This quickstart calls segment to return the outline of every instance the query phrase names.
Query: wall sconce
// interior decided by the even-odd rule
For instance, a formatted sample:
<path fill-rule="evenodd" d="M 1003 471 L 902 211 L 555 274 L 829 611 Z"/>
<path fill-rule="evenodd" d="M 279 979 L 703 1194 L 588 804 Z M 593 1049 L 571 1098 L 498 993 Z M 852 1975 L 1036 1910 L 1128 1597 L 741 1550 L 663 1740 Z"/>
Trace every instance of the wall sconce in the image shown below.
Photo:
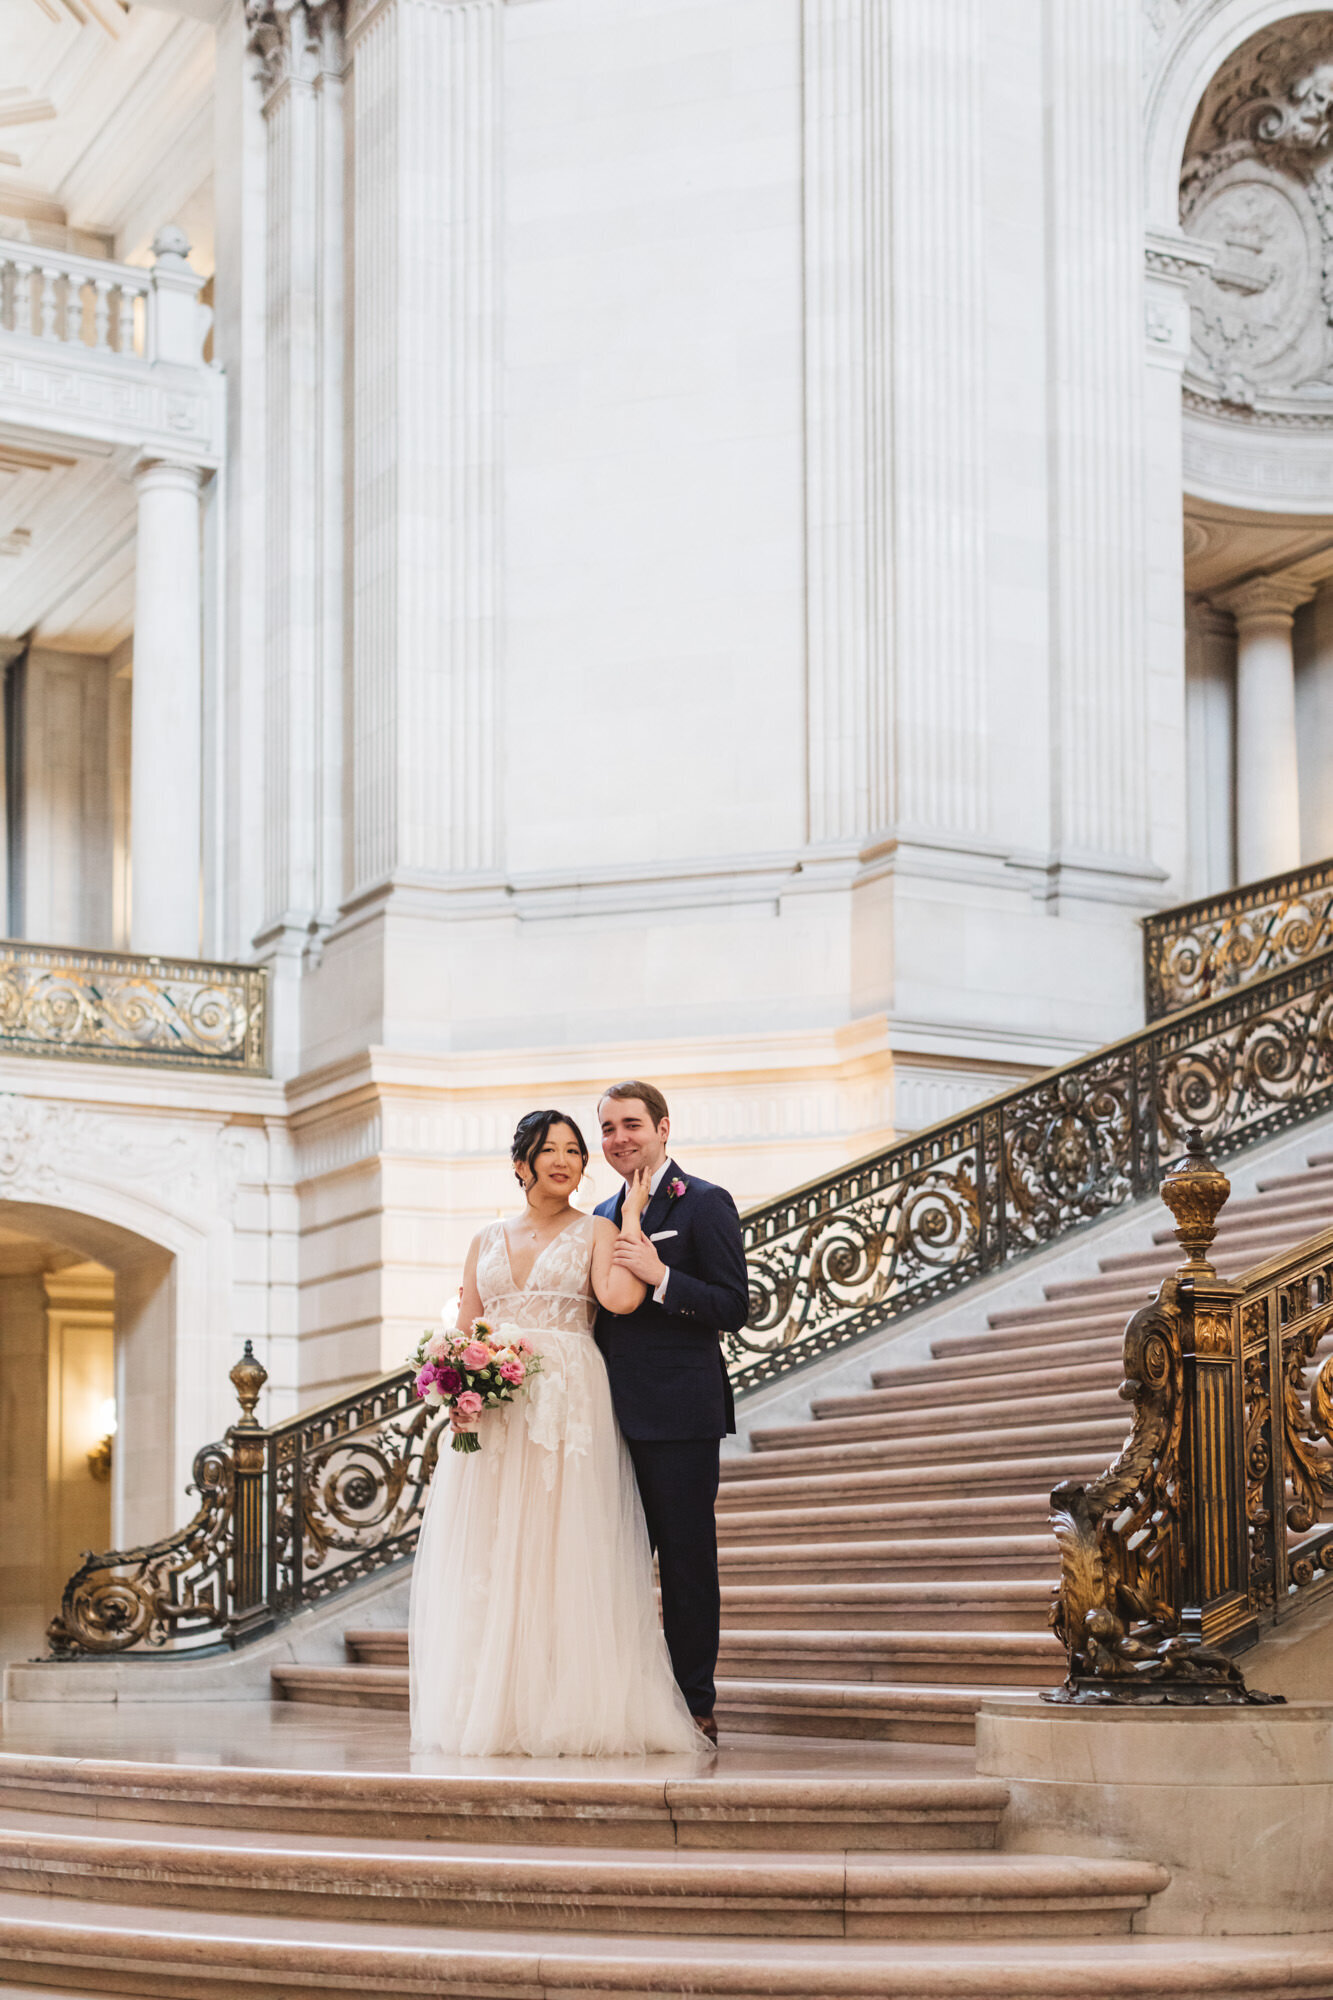
<path fill-rule="evenodd" d="M 108 1398 L 102 1404 L 99 1412 L 98 1423 L 105 1431 L 99 1442 L 86 1454 L 90 1475 L 98 1483 L 109 1482 L 112 1466 L 113 1442 L 117 1429 L 117 1412 L 114 1398 Z"/>

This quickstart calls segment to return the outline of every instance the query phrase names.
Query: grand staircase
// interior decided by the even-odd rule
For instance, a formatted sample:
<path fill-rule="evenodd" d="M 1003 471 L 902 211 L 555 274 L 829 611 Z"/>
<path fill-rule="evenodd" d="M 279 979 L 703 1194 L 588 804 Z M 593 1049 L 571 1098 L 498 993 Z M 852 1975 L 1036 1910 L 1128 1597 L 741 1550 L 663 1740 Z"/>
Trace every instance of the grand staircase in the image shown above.
<path fill-rule="evenodd" d="M 1050 1490 L 1057 1480 L 1097 1476 L 1122 1445 L 1129 1416 L 1118 1394 L 1125 1321 L 1179 1262 L 1181 1251 L 1158 1203 L 1144 1211 L 1141 1244 L 1106 1257 L 1095 1277 L 1050 1283 L 1038 1305 L 993 1311 L 984 1332 L 938 1334 L 925 1364 L 878 1371 L 868 1392 L 814 1400 L 808 1421 L 752 1433 L 750 1457 L 724 1461 L 718 1514 L 723 1601 L 718 1720 L 727 1731 L 970 1743 L 975 1712 L 987 1695 L 1053 1686 L 1063 1675 L 1064 1655 L 1046 1625 L 1058 1560 L 1048 1523 Z M 1220 1273 L 1234 1276 L 1333 1223 L 1333 1153 L 1313 1146 L 1300 1171 L 1280 1173 L 1225 1209 L 1213 1253 Z M 275 1696 L 289 1701 L 406 1709 L 407 1632 L 351 1629 L 345 1665 L 279 1666 L 273 1676 Z"/>
<path fill-rule="evenodd" d="M 1303 1449 L 1323 1492 L 1328 1433 L 1289 1372 L 1285 1431 L 1275 1425 L 1263 1383 L 1332 1344 L 1333 1242 L 1307 1243 L 1333 1221 L 1332 863 L 1152 920 L 1145 1032 L 747 1217 L 755 1336 L 729 1356 L 742 1390 L 774 1383 L 788 1412 L 791 1353 L 842 1355 L 800 1421 L 770 1422 L 724 1465 L 718 1512 L 723 1589 L 719 1754 L 592 1763 L 411 1759 L 407 1739 L 407 1634 L 346 1613 L 345 1660 L 274 1665 L 271 1700 L 153 1702 L 117 1679 L 121 1705 L 54 1699 L 49 1680 L 5 1707 L 0 1735 L 0 1991 L 14 2000 L 106 1994 L 311 2000 L 326 1993 L 532 2000 L 596 1993 L 678 2000 L 1135 2000 L 1333 2000 L 1333 1939 L 1315 1888 L 1291 1937 L 1278 1893 L 1245 1906 L 1271 1936 L 1229 1935 L 1235 1877 L 1224 1841 L 1223 1908 L 1203 1921 L 1166 1823 L 1106 1854 L 1097 1812 L 1056 1816 L 1053 1838 L 1031 1838 L 1022 1785 L 977 1775 L 977 1709 L 999 1697 L 985 1726 L 1034 1733 L 1037 1695 L 1067 1664 L 1047 1625 L 1057 1567 L 1048 1496 L 1060 1480 L 1097 1482 L 1148 1404 L 1119 1399 L 1125 1325 L 1183 1254 L 1153 1192 L 1185 1124 L 1205 1122 L 1220 1158 L 1286 1133 L 1279 1166 L 1246 1169 L 1247 1193 L 1226 1206 L 1212 1256 L 1227 1277 L 1306 1244 L 1294 1266 L 1259 1276 L 1259 1347 L 1240 1316 L 1205 1322 L 1230 1371 L 1213 1376 L 1265 1452 Z M 313 1646 L 307 1611 L 410 1551 L 430 1465 L 405 1372 L 265 1431 L 253 1414 L 265 1373 L 248 1348 L 232 1371 L 242 1420 L 197 1460 L 201 1507 L 190 1527 L 145 1550 L 91 1557 L 68 1587 L 56 1639 L 67 1660 L 202 1638 L 216 1655 L 279 1626 Z M 1275 1458 L 1273 1515 L 1258 1484 L 1248 1582 L 1276 1573 L 1329 1609 L 1330 1552 L 1285 1505 Z M 982 1324 L 964 1287 L 1118 1209 L 1115 1245 L 1094 1273 L 1006 1291 Z M 365 1488 L 365 1440 L 397 1469 L 373 1548 L 340 1531 L 327 1497 Z M 881 1368 L 852 1376 L 848 1343 L 953 1295 L 931 1334 L 877 1347 Z M 1266 1837 L 1295 1852 L 1276 1793 L 1235 1836 L 1260 1866 Z M 1232 1739 L 1289 1779 L 1271 1727 Z M 1188 1480 L 1163 1504 L 1184 1537 Z M 1333 1786 L 1301 1764 L 1300 1790 Z M 1317 1737 L 1326 1710 L 1293 1718 Z M 1289 1128 L 1319 1117 L 1303 1150 Z"/>
<path fill-rule="evenodd" d="M 1157 1206 L 1142 1215 L 1141 1240 L 1104 1258 L 1097 1276 L 1050 1283 L 1038 1304 L 994 1309 L 983 1330 L 937 1332 L 927 1362 L 878 1370 L 864 1392 L 815 1399 L 807 1421 L 753 1432 L 750 1455 L 726 1463 L 719 1507 L 724 1603 L 720 1757 L 493 1766 L 408 1758 L 406 1632 L 350 1629 L 346 1665 L 277 1667 L 269 1709 L 250 1704 L 140 1705 L 137 1719 L 11 1705 L 0 1742 L 0 1993 L 20 1996 L 131 1993 L 213 2000 L 337 1993 L 527 2000 L 591 1993 L 754 2000 L 1082 2000 L 1091 1986 L 1106 2000 L 1333 1995 L 1333 1936 L 1155 1936 L 1152 1907 L 1172 1879 L 1158 1860 L 1097 1855 L 1076 1837 L 1066 1852 L 1010 1852 L 1008 1786 L 976 1775 L 971 1743 L 975 1711 L 987 1694 L 1029 1693 L 1060 1678 L 1064 1658 L 1045 1626 L 1056 1562 L 1046 1511 L 1055 1480 L 1101 1471 L 1123 1441 L 1129 1414 L 1117 1395 L 1124 1321 L 1181 1257 Z M 1237 1272 L 1312 1235 L 1333 1212 L 1333 1157 L 1314 1137 L 1302 1168 L 1276 1174 L 1227 1209 L 1215 1250 L 1220 1269 Z"/>

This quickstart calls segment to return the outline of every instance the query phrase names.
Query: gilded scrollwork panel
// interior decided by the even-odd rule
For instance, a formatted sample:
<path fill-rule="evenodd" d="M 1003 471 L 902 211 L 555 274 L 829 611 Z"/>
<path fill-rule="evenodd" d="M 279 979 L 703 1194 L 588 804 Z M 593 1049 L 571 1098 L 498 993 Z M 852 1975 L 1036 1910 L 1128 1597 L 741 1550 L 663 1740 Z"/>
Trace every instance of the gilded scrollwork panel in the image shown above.
<path fill-rule="evenodd" d="M 19 943 L 0 944 L 0 1052 L 258 1073 L 265 1071 L 266 976 L 262 968 L 57 949 Z"/>

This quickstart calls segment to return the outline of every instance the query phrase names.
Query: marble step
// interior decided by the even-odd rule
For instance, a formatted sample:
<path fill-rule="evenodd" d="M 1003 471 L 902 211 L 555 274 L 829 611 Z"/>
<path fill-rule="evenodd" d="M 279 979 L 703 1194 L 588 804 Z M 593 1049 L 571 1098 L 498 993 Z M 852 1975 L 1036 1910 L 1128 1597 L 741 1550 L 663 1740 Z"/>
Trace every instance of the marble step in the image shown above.
<path fill-rule="evenodd" d="M 775 1584 L 722 1584 L 723 1630 L 738 1631 L 789 1627 L 798 1630 L 848 1630 L 939 1629 L 956 1625 L 961 1611 L 973 1630 L 1020 1631 L 1045 1629 L 1051 1598 L 1051 1577 L 1040 1574 L 1031 1578 L 958 1581 L 846 1582 Z"/>
<path fill-rule="evenodd" d="M 814 1421 L 752 1431 L 750 1440 L 753 1451 L 763 1451 L 817 1441 L 852 1441 L 868 1437 L 903 1438 L 955 1431 L 964 1412 L 974 1423 L 976 1414 L 963 1394 L 956 1391 L 953 1402 L 938 1401 L 918 1408 L 874 1407 L 857 1414 L 817 1416 Z M 1117 1394 L 1119 1377 L 1108 1370 L 1094 1389 L 1018 1396 L 986 1404 L 985 1413 L 997 1427 L 1014 1428 L 1059 1427 L 1064 1421 L 1120 1417 L 1125 1409 Z"/>
<path fill-rule="evenodd" d="M 939 1459 L 943 1448 L 970 1461 L 974 1466 L 988 1460 L 1012 1461 L 1026 1457 L 1063 1460 L 1068 1455 L 1114 1455 L 1122 1447 L 1131 1422 L 1127 1406 L 1118 1403 L 1110 1415 L 1038 1425 L 1013 1424 L 980 1430 L 961 1428 L 956 1417 L 952 1429 L 941 1420 L 940 1429 L 906 1437 L 886 1436 L 852 1439 L 841 1437 L 833 1424 L 794 1427 L 753 1452 L 751 1463 L 767 1470 L 769 1461 L 779 1459 L 787 1472 L 874 1468 L 928 1468 Z"/>
<path fill-rule="evenodd" d="M 986 1328 L 969 1333 L 941 1334 L 932 1344 L 932 1355 L 941 1360 L 964 1357 L 978 1360 L 1003 1359 L 1008 1366 L 1011 1356 L 1022 1353 L 1035 1357 L 1054 1348 L 1061 1349 L 1060 1360 L 1080 1358 L 1085 1343 L 1117 1336 L 1122 1342 L 1126 1324 L 1140 1300 L 1136 1299 L 1131 1307 L 1112 1306 L 1082 1310 L 1066 1305 L 1046 1303 L 1011 1309 L 999 1309 L 988 1315 Z M 1028 1365 L 1041 1365 L 1038 1358 Z"/>
<path fill-rule="evenodd" d="M 1255 1226 L 1299 1224 L 1304 1234 L 1314 1234 L 1323 1226 L 1333 1223 L 1333 1175 L 1312 1184 L 1305 1179 L 1285 1197 L 1272 1194 L 1228 1201 L 1219 1220 L 1217 1242 L 1222 1242 Z M 1173 1224 L 1166 1223 L 1152 1233 L 1152 1242 L 1178 1248 Z"/>
<path fill-rule="evenodd" d="M 736 1548 L 779 1540 L 792 1547 L 833 1538 L 843 1543 L 901 1537 L 942 1542 L 971 1538 L 979 1533 L 1024 1534 L 1049 1529 L 1049 1499 L 1043 1495 L 988 1496 L 984 1502 L 937 1500 L 843 1503 L 819 1495 L 804 1508 L 757 1508 L 751 1511 L 722 1509 L 717 1516 L 720 1548 Z"/>
<path fill-rule="evenodd" d="M 1000 1693 L 1011 1700 L 1024 1691 L 1011 1684 L 1002 1688 L 982 1682 L 951 1683 L 943 1679 L 882 1682 L 765 1676 L 718 1679 L 717 1718 L 726 1735 L 754 1733 L 892 1742 L 970 1745 L 974 1742 L 976 1716 L 982 1702 Z"/>
<path fill-rule="evenodd" d="M 664 1760 L 666 1771 L 636 1768 L 627 1775 L 603 1768 L 446 1774 L 222 1765 L 0 1753 L 0 1812 L 83 1814 L 105 1823 L 134 1820 L 321 1836 L 479 1842 L 495 1845 L 692 1849 L 762 1846 L 770 1849 L 906 1850 L 993 1846 L 1008 1788 L 963 1771 L 945 1776 L 848 1775 L 843 1771 L 732 1775 L 703 1759 L 691 1776 L 688 1759 Z"/>
<path fill-rule="evenodd" d="M 1321 1153 L 1311 1156 L 1308 1165 L 1304 1170 L 1265 1179 L 1258 1182 L 1259 1198 L 1273 1192 L 1301 1189 L 1313 1191 L 1318 1188 L 1333 1191 L 1333 1155 Z"/>
<path fill-rule="evenodd" d="M 917 1682 L 1052 1687 L 1064 1677 L 1065 1652 L 1049 1632 L 1019 1633 L 949 1630 L 880 1632 L 801 1630 L 726 1631 L 723 1635 L 718 1669 L 724 1677 L 841 1681 Z M 405 1669 L 408 1661 L 408 1635 L 405 1629 L 350 1630 L 345 1636 L 349 1663 Z"/>
<path fill-rule="evenodd" d="M 1008 1373 L 1028 1373 L 1112 1363 L 1123 1351 L 1124 1322 L 1112 1321 L 1107 1332 L 1073 1343 L 1069 1354 L 1052 1356 L 1049 1342 L 1041 1341 L 1025 1352 L 1016 1340 L 1010 1352 L 1009 1343 L 995 1338 L 995 1350 L 949 1358 L 936 1352 L 928 1362 L 900 1368 L 890 1367 L 875 1371 L 871 1378 L 873 1384 L 887 1388 L 936 1382 L 988 1383 L 992 1376 Z"/>
<path fill-rule="evenodd" d="M 723 1460 L 718 1501 L 718 1524 L 731 1506 L 744 1510 L 842 1502 L 850 1505 L 861 1499 L 887 1502 L 899 1497 L 930 1494 L 953 1503 L 976 1501 L 983 1504 L 992 1492 L 1011 1497 L 1017 1492 L 1037 1500 L 1049 1497 L 1053 1485 L 1067 1478 L 1097 1478 L 1109 1463 L 1105 1449 L 1084 1451 L 961 1462 L 952 1459 L 906 1466 L 843 1466 L 832 1453 L 802 1454 L 810 1463 L 793 1464 L 796 1454 L 769 1453 L 757 1458 Z"/>
<path fill-rule="evenodd" d="M 1052 1532 L 1034 1534 L 919 1541 L 908 1539 L 841 1543 L 834 1541 L 791 1547 L 780 1543 L 719 1550 L 719 1567 L 722 1583 L 749 1581 L 820 1582 L 892 1580 L 897 1577 L 1029 1577 L 1058 1573 L 1059 1551 Z"/>
<path fill-rule="evenodd" d="M 718 1670 L 726 1679 L 880 1683 L 901 1688 L 918 1683 L 955 1687 L 1053 1688 L 1064 1678 L 1066 1662 L 1063 1650 L 1049 1632 L 1004 1632 L 949 1629 L 930 1631 L 824 1631 L 762 1630 L 725 1633 Z"/>
<path fill-rule="evenodd" d="M 1326 2000 L 1333 1991 L 1333 1939 L 1329 1936 L 1190 1938 L 1106 1935 L 1079 1940 L 970 1939 L 967 1933 L 944 1941 L 788 1938 L 772 1945 L 746 1940 L 600 1936 L 565 1932 L 507 1933 L 350 1922 L 322 1927 L 317 1935 L 296 1919 L 124 1908 L 84 1900 L 0 1892 L 0 1976 L 97 1995 L 136 1992 L 190 2000 L 306 2000 L 338 1992 L 362 2000 L 429 1995 L 435 2000 L 552 2000 L 595 1992 L 628 2000 L 922 2000 L 1156 2000 Z"/>
<path fill-rule="evenodd" d="M 912 1742 L 971 1744 L 976 1713 L 983 1699 L 996 1694 L 1011 1696 L 1025 1685 L 1055 1686 L 1061 1677 L 1059 1659 L 1040 1681 L 967 1679 L 948 1680 L 944 1662 L 935 1678 L 919 1675 L 892 1681 L 819 1679 L 807 1673 L 785 1677 L 775 1671 L 778 1660 L 755 1661 L 770 1672 L 718 1676 L 716 1714 L 723 1731 L 842 1738 L 853 1737 Z M 328 1707 L 406 1712 L 409 1704 L 407 1667 L 283 1665 L 272 1669 L 273 1698 Z"/>
<path fill-rule="evenodd" d="M 1068 1310 L 1072 1307 L 1082 1307 L 1103 1312 L 1121 1311 L 1127 1316 L 1153 1297 L 1161 1280 L 1175 1265 L 1169 1262 L 1163 1266 L 1159 1276 L 1149 1279 L 1130 1276 L 1100 1274 L 1088 1278 L 1053 1280 L 1044 1287 L 1044 1302 L 1053 1311 Z"/>
<path fill-rule="evenodd" d="M 872 1376 L 872 1389 L 815 1399 L 810 1406 L 814 1420 L 881 1410 L 909 1411 L 938 1404 L 944 1395 L 954 1394 L 971 1407 L 1034 1395 L 1104 1390 L 1107 1384 L 1118 1385 L 1123 1342 L 1117 1339 L 1105 1343 L 1105 1354 L 1062 1364 L 1048 1362 L 1025 1368 L 996 1369 L 982 1376 L 960 1364 L 934 1363 L 920 1370 L 901 1371 L 915 1379 L 900 1379 L 897 1370 L 877 1370 Z"/>
<path fill-rule="evenodd" d="M 397 1841 L 344 1841 L 252 1831 L 220 1835 L 210 1829 L 140 1823 L 133 1829 L 96 1829 L 56 1816 L 27 1816 L 24 1826 L 0 1823 L 0 1889 L 163 1910 L 303 1919 L 321 1934 L 349 1921 L 406 1925 L 736 1937 L 1080 1937 L 1128 1931 L 1133 1918 L 1170 1880 L 1154 1863 L 1046 1855 L 1009 1856 L 985 1851 L 851 1854 L 745 1849 L 652 1855 L 633 1849 L 496 1848 Z"/>

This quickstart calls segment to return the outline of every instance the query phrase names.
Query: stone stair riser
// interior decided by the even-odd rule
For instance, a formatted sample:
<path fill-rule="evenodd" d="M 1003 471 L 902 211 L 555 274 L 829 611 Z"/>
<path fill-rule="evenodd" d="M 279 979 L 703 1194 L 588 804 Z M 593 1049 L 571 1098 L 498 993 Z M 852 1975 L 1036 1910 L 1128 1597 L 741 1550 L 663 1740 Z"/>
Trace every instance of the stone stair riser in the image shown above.
<path fill-rule="evenodd" d="M 535 1858 L 444 1852 L 426 1857 L 392 1852 L 223 1847 L 0 1829 L 0 1889 L 178 1910 L 230 1911 L 249 1917 L 450 1925 L 481 1929 L 608 1930 L 620 1934 L 655 1932 L 738 1937 L 909 1937 L 1070 1935 L 1075 1931 L 1128 1930 L 1131 1918 L 1166 1880 L 1163 1871 L 1139 1864 L 975 1855 L 967 1859 L 856 1855 L 778 1857 L 739 1851 L 713 1855 L 603 1859 L 593 1850 Z"/>

